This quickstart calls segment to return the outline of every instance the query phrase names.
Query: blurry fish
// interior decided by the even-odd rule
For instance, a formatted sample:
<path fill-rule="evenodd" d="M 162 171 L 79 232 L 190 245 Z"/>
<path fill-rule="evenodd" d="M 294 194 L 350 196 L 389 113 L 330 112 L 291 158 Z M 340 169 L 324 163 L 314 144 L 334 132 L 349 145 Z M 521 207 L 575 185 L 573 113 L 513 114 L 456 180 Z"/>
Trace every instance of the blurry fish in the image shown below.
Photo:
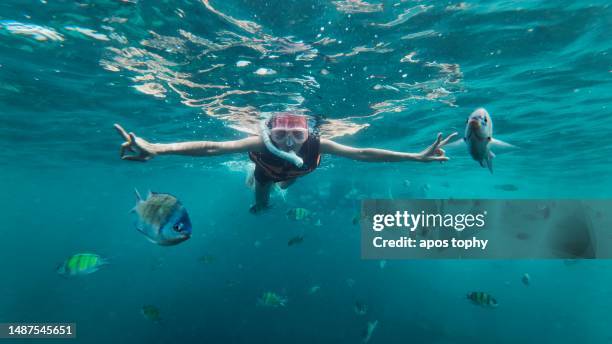
<path fill-rule="evenodd" d="M 366 314 L 367 314 L 368 308 L 368 306 L 358 301 L 356 301 L 354 305 L 354 310 L 355 314 L 362 316 Z"/>
<path fill-rule="evenodd" d="M 273 292 L 265 292 L 262 296 L 262 297 L 257 300 L 257 304 L 260 306 L 276 308 L 281 307 L 285 307 L 287 302 L 287 298 L 281 296 Z"/>
<path fill-rule="evenodd" d="M 213 263 L 216 259 L 214 256 L 210 255 L 204 255 L 199 258 L 199 261 L 205 264 L 209 264 Z"/>
<path fill-rule="evenodd" d="M 152 242 L 157 244 L 166 246 L 178 244 L 190 238 L 192 230 L 192 226 L 187 211 L 178 199 L 171 195 L 167 194 L 149 192 L 147 199 L 143 200 L 136 189 L 137 204 L 132 210 L 137 216 L 136 228 Z"/>
<path fill-rule="evenodd" d="M 491 295 L 484 292 L 471 292 L 466 295 L 468 300 L 469 300 L 476 305 L 483 306 L 481 307 L 495 308 L 498 306 L 498 302 Z"/>
<path fill-rule="evenodd" d="M 529 286 L 530 284 L 530 275 L 527 273 L 526 273 L 522 276 L 521 280 L 524 285 Z"/>
<path fill-rule="evenodd" d="M 499 185 L 495 185 L 495 188 L 499 190 L 508 191 L 517 191 L 518 189 L 519 188 L 512 184 L 501 184 Z"/>
<path fill-rule="evenodd" d="M 142 315 L 148 320 L 151 321 L 158 323 L 161 319 L 160 312 L 159 308 L 153 305 L 144 305 L 141 310 Z"/>
<path fill-rule="evenodd" d="M 523 232 L 518 232 L 515 237 L 520 240 L 528 240 L 530 237 L 531 236 L 527 233 Z"/>
<path fill-rule="evenodd" d="M 234 280 L 229 279 L 225 281 L 225 284 L 227 288 L 232 288 L 236 286 L 241 282 Z"/>
<path fill-rule="evenodd" d="M 504 147 L 517 148 L 514 146 L 493 138 L 493 127 L 491 118 L 488 112 L 483 108 L 478 108 L 470 115 L 466 122 L 466 126 L 463 141 L 467 144 L 468 150 L 473 159 L 479 162 L 482 167 L 487 167 L 493 174 L 493 165 L 492 161 L 495 155 L 490 149 L 492 145 Z M 449 146 L 451 146 L 460 141 L 457 141 Z"/>
<path fill-rule="evenodd" d="M 384 269 L 386 267 L 387 261 L 385 260 L 381 260 L 380 262 L 379 260 L 379 265 L 380 269 Z"/>
<path fill-rule="evenodd" d="M 308 210 L 304 208 L 298 208 L 300 207 L 296 208 L 293 208 L 288 210 L 286 214 L 288 218 L 296 221 L 300 221 L 309 219 L 312 217 L 312 213 Z"/>
<path fill-rule="evenodd" d="M 66 277 L 85 275 L 98 271 L 100 267 L 109 264 L 107 260 L 100 257 L 99 255 L 91 253 L 80 253 L 72 256 L 66 259 L 63 263 L 59 265 L 56 271 L 59 274 Z"/>
<path fill-rule="evenodd" d="M 308 294 L 310 295 L 314 294 L 320 290 L 320 286 L 319 285 L 315 285 L 313 286 L 309 289 Z"/>
<path fill-rule="evenodd" d="M 372 335 L 378 324 L 378 320 L 376 320 L 372 322 L 368 322 L 367 327 L 364 331 L 362 335 L 362 339 L 363 343 L 368 343 L 371 338 Z"/>
<path fill-rule="evenodd" d="M 354 216 L 352 220 L 352 224 L 355 225 L 359 225 L 360 221 L 360 215 L 358 214 Z"/>
<path fill-rule="evenodd" d="M 346 280 L 347 286 L 350 288 L 352 288 L 355 284 L 356 283 L 354 279 L 350 278 Z"/>
<path fill-rule="evenodd" d="M 305 237 L 301 235 L 291 238 L 288 242 L 288 246 L 292 246 L 297 244 L 301 244 L 303 242 L 304 238 Z"/>
<path fill-rule="evenodd" d="M 251 64 L 251 62 L 250 61 L 240 60 L 241 61 L 237 61 L 236 64 L 237 67 L 245 67 Z"/>

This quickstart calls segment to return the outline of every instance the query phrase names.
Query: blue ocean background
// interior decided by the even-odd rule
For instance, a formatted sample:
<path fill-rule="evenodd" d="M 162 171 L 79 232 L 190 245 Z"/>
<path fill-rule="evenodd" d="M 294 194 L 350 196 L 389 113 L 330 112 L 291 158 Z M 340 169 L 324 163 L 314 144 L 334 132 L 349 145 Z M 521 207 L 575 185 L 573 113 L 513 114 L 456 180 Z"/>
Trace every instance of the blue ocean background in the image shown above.
<path fill-rule="evenodd" d="M 386 261 L 360 260 L 360 228 L 352 223 L 363 198 L 604 199 L 611 196 L 612 133 L 612 11 L 607 1 L 357 1 L 240 1 L 236 0 L 126 1 L 41 1 L 3 1 L 0 5 L 0 205 L 3 222 L 0 243 L 0 322 L 77 322 L 78 343 L 193 343 L 359 343 L 368 321 L 379 321 L 369 343 L 612 343 L 608 317 L 612 309 L 610 261 Z M 112 127 L 114 122 L 153 142 L 242 139 L 262 114 L 291 110 L 318 118 L 322 134 L 344 144 L 417 152 L 429 145 L 438 133 L 462 132 L 466 117 L 479 106 L 491 112 L 496 137 L 520 148 L 497 153 L 493 175 L 472 160 L 465 149 L 448 150 L 451 160 L 444 164 L 398 163 L 368 164 L 324 155 L 320 169 L 296 182 L 286 194 L 274 193 L 272 210 L 254 217 L 248 210 L 254 198 L 244 183 L 250 162 L 245 154 L 200 158 L 162 156 L 145 163 L 121 161 L 118 152 L 122 141 Z M 129 210 L 135 205 L 134 188 L 175 194 L 188 209 L 194 226 L 192 239 L 177 246 L 160 248 L 135 231 Z M 55 272 L 57 264 L 77 252 L 95 252 L 112 262 L 90 275 L 65 280 Z M 466 300 L 466 293 L 483 290 L 496 297 L 500 305 L 495 309 L 478 308 Z M 285 308 L 258 307 L 256 300 L 267 290 L 289 298 Z M 292 222 L 284 214 L 297 206 L 315 212 L 317 221 Z M 158 306 L 163 321 L 156 324 L 141 315 L 142 305 Z M 363 317 L 352 310 L 356 301 L 369 306 Z M 287 246 L 287 241 L 298 234 L 306 237 L 301 245 Z M 520 282 L 525 272 L 532 276 L 529 287 Z M 318 293 L 308 294 L 312 286 L 320 286 Z"/>

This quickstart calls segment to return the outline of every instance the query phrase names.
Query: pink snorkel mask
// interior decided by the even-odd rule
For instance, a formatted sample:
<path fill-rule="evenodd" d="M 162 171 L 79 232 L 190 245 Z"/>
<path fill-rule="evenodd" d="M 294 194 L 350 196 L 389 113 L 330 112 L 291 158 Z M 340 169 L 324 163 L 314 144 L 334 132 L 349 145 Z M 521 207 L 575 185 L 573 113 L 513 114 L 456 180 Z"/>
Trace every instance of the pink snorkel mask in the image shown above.
<path fill-rule="evenodd" d="M 294 144 L 303 144 L 308 138 L 308 125 L 307 118 L 303 116 L 288 114 L 282 114 L 274 117 L 271 121 L 270 138 L 277 143 L 285 142 L 286 145 L 291 146 Z"/>

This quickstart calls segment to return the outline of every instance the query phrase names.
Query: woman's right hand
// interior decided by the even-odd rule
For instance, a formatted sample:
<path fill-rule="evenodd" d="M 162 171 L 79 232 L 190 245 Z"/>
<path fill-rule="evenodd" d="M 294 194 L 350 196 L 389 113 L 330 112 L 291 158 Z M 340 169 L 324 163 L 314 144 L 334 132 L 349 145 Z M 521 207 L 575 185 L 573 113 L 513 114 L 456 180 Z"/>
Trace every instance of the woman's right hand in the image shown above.
<path fill-rule="evenodd" d="M 142 138 L 138 137 L 132 132 L 128 133 L 118 124 L 114 124 L 115 128 L 125 141 L 121 146 L 120 151 L 120 156 L 122 160 L 126 160 L 139 161 L 144 162 L 153 158 L 156 154 L 155 145 L 150 143 Z M 127 154 L 128 151 L 134 154 Z"/>

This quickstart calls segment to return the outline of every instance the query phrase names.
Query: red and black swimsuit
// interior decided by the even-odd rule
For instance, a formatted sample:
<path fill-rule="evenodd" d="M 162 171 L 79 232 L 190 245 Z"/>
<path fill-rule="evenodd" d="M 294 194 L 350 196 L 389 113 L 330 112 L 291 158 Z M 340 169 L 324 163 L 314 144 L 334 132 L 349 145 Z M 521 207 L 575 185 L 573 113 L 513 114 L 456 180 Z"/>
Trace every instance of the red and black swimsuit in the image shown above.
<path fill-rule="evenodd" d="M 305 175 L 315 170 L 320 164 L 320 137 L 311 134 L 303 144 L 297 155 L 303 159 L 304 165 L 300 168 L 285 160 L 276 156 L 267 150 L 263 152 L 249 152 L 249 157 L 256 165 L 254 176 L 259 183 L 278 182 L 289 180 Z"/>

